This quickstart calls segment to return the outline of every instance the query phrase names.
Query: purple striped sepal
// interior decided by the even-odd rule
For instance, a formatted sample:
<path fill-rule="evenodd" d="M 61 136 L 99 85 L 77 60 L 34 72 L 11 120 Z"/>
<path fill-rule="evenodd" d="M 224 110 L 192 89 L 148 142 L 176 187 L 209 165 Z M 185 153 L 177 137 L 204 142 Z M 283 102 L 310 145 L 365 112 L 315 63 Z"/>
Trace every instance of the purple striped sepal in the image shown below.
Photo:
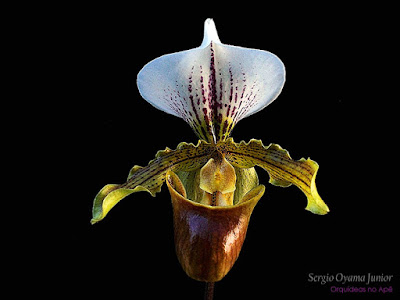
<path fill-rule="evenodd" d="M 193 49 L 164 55 L 153 60 L 144 66 L 137 76 L 137 83 L 141 96 L 156 108 L 183 119 L 189 124 L 200 139 L 213 143 L 226 140 L 236 123 L 242 119 L 259 111 L 276 99 L 283 87 L 285 80 L 285 68 L 278 56 L 266 51 L 221 44 L 213 20 L 206 19 L 204 29 L 204 38 L 200 47 Z"/>

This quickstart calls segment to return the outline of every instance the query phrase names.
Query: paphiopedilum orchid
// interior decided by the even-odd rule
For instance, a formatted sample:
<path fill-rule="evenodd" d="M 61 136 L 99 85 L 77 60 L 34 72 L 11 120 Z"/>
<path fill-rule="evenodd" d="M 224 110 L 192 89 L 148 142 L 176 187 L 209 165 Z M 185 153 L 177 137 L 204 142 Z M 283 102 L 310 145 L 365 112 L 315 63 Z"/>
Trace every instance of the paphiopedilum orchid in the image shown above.
<path fill-rule="evenodd" d="M 260 167 L 268 172 L 270 183 L 276 186 L 287 187 L 293 184 L 305 194 L 308 201 L 306 209 L 316 214 L 324 215 L 330 210 L 318 194 L 315 183 L 318 164 L 310 159 L 293 160 L 287 151 L 275 144 L 264 146 L 260 140 L 252 139 L 248 142 L 235 143 L 229 134 L 240 120 L 257 112 L 269 105 L 280 93 L 285 81 L 285 68 L 280 59 L 270 52 L 222 44 L 212 19 L 206 19 L 204 29 L 204 38 L 199 48 L 161 56 L 146 64 L 137 76 L 138 89 L 143 98 L 158 109 L 183 119 L 188 123 L 199 138 L 197 145 L 181 142 L 174 151 L 168 148 L 159 152 L 145 167 L 135 166 L 130 170 L 126 184 L 107 184 L 96 196 L 94 202 L 92 224 L 102 220 L 120 200 L 135 192 L 147 191 L 154 197 L 166 181 L 172 200 L 176 251 L 179 261 L 187 275 L 199 281 L 214 282 L 221 280 L 229 271 L 238 257 L 244 240 L 252 211 L 264 193 L 266 187 L 260 183 L 254 166 Z"/>

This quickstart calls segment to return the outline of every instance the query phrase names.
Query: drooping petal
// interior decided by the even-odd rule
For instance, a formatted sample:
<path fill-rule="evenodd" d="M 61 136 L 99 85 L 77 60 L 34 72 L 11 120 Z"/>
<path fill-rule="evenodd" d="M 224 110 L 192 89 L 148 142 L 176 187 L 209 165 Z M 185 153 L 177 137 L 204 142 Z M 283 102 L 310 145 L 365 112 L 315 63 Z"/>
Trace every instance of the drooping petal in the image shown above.
<path fill-rule="evenodd" d="M 274 144 L 265 147 L 260 140 L 251 139 L 249 143 L 241 142 L 236 144 L 231 137 L 223 146 L 225 151 L 227 152 L 226 157 L 229 162 L 235 167 L 244 168 L 248 168 L 256 166 L 260 166 L 268 172 L 270 176 L 270 183 L 277 186 L 286 187 L 292 184 L 296 185 L 307 197 L 308 203 L 305 209 L 317 214 L 323 215 L 329 212 L 329 208 L 324 202 L 319 195 L 316 188 L 315 180 L 318 168 L 318 164 L 310 159 L 305 160 L 304 158 L 297 161 L 293 160 L 287 151 L 283 149 L 278 145 Z"/>
<path fill-rule="evenodd" d="M 278 57 L 271 53 L 266 51 L 226 45 L 220 42 L 214 23 L 211 19 L 207 19 L 205 23 L 203 43 L 198 48 L 166 55 L 157 58 L 145 65 L 138 75 L 137 80 L 139 91 L 144 99 L 159 109 L 183 119 L 190 125 L 198 137 L 209 142 L 216 142 L 226 139 L 237 122 L 246 117 L 261 110 L 275 99 L 281 91 L 285 80 L 285 67 Z"/>
<path fill-rule="evenodd" d="M 155 157 L 146 167 L 134 166 L 129 173 L 127 182 L 121 185 L 115 184 L 109 184 L 104 187 L 100 191 L 95 198 L 93 205 L 93 216 L 91 223 L 93 224 L 103 219 L 107 214 L 120 200 L 133 193 L 141 191 L 147 191 L 153 196 L 160 191 L 165 179 L 166 174 L 168 170 L 181 171 L 189 171 L 200 168 L 208 161 L 212 151 L 210 144 L 200 140 L 197 145 L 189 144 L 183 142 L 178 145 L 176 150 L 172 150 L 168 148 L 162 151 L 158 151 Z"/>

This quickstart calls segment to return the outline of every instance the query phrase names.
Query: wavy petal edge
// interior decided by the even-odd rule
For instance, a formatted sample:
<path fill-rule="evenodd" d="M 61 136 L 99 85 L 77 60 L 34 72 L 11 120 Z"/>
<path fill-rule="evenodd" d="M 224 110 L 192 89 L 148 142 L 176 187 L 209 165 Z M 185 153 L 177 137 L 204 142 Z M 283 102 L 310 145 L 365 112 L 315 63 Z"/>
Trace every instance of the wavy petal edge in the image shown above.
<path fill-rule="evenodd" d="M 270 177 L 269 182 L 276 186 L 287 187 L 294 183 L 306 196 L 308 201 L 305 209 L 315 214 L 324 215 L 329 212 L 329 208 L 318 194 L 315 181 L 319 165 L 314 161 L 309 158 L 307 160 L 303 158 L 296 161 L 291 158 L 288 151 L 276 144 L 271 144 L 265 147 L 261 140 L 252 139 L 248 142 L 243 141 L 236 143 L 230 137 L 224 146 L 229 154 L 227 158 L 234 167 L 251 167 L 258 166 L 267 171 Z"/>
<path fill-rule="evenodd" d="M 93 203 L 91 224 L 94 224 L 104 219 L 110 210 L 120 201 L 129 195 L 136 192 L 145 191 L 149 193 L 154 197 L 160 191 L 165 180 L 166 174 L 169 170 L 180 171 L 188 171 L 198 168 L 206 163 L 211 153 L 210 144 L 200 139 L 197 144 L 183 142 L 179 143 L 175 151 L 167 147 L 163 150 L 159 150 L 156 154 L 154 159 L 149 162 L 147 166 L 144 167 L 136 165 L 130 169 L 127 182 L 123 184 L 108 184 L 102 188 L 96 196 Z"/>

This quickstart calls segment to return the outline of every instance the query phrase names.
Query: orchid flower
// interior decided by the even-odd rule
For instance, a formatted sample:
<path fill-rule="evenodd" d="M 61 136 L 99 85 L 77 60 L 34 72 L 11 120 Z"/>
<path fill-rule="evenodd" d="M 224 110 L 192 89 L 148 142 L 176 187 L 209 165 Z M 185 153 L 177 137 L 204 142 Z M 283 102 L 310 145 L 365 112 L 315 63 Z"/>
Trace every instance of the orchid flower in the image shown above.
<path fill-rule="evenodd" d="M 269 183 L 279 187 L 297 186 L 307 197 L 306 211 L 323 215 L 330 211 L 317 192 L 315 181 L 318 164 L 310 159 L 293 160 L 287 151 L 275 144 L 265 145 L 259 140 L 252 139 L 248 142 L 236 143 L 229 135 L 240 120 L 262 110 L 279 96 L 285 81 L 285 68 L 280 59 L 270 52 L 222 44 L 212 19 L 206 19 L 204 29 L 204 37 L 200 47 L 161 56 L 146 64 L 138 74 L 137 83 L 141 96 L 156 108 L 183 119 L 189 124 L 199 139 L 197 145 L 181 142 L 174 151 L 168 148 L 161 151 L 144 167 L 135 165 L 130 171 L 126 182 L 122 184 L 109 184 L 102 188 L 94 199 L 92 224 L 102 220 L 117 203 L 128 195 L 141 191 L 149 192 L 154 197 L 166 181 L 172 200 L 176 252 L 179 261 L 187 275 L 196 280 L 208 282 L 218 282 L 229 272 L 239 255 L 246 233 L 252 211 L 264 193 L 266 187 L 259 183 L 255 165 L 269 172 Z"/>

